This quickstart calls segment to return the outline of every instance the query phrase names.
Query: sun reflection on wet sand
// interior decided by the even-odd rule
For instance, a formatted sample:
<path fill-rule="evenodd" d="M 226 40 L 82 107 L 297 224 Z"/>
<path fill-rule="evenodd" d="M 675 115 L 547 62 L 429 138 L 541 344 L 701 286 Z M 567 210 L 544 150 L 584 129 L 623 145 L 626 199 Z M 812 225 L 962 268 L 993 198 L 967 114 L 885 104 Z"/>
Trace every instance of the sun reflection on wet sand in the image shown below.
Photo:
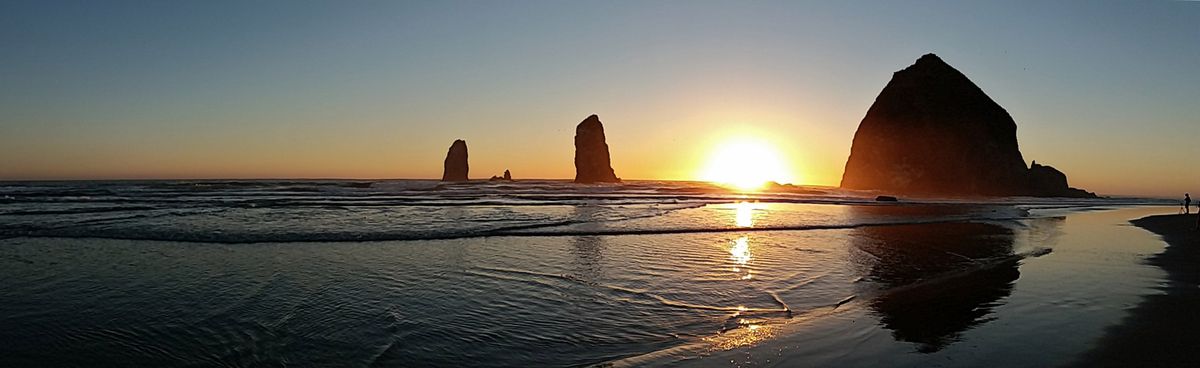
<path fill-rule="evenodd" d="M 745 273 L 741 278 L 747 280 L 752 278 L 752 273 L 750 269 L 746 267 L 748 263 L 752 258 L 750 249 L 748 236 L 742 236 L 732 242 L 733 244 L 729 251 L 731 260 L 736 262 L 731 271 L 739 273 L 742 272 L 742 268 L 746 268 Z"/>
<path fill-rule="evenodd" d="M 762 341 L 767 340 L 775 336 L 778 331 L 776 326 L 764 324 L 765 321 L 756 319 L 752 320 L 748 319 L 742 319 L 738 320 L 738 327 L 721 333 L 717 336 L 703 338 L 704 340 L 711 344 L 711 348 L 717 350 L 727 350 L 754 345 Z"/>

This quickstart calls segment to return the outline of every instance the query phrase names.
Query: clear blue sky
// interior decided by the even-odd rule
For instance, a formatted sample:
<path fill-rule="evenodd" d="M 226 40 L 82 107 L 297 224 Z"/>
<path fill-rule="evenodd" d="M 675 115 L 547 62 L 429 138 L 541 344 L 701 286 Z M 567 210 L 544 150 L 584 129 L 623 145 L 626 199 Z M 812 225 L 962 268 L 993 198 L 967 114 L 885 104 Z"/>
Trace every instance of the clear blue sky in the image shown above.
<path fill-rule="evenodd" d="M 1104 193 L 1169 195 L 1188 190 L 1200 192 L 1200 2 L 1017 1 L 850 1 L 846 2 L 574 1 L 192 1 L 3 1 L 0 9 L 0 179 L 263 177 L 439 177 L 444 151 L 456 137 L 469 141 L 473 177 L 486 177 L 510 168 L 517 177 L 570 178 L 573 125 L 594 112 L 605 122 L 618 176 L 629 178 L 693 179 L 702 156 L 727 135 L 763 137 L 779 147 L 804 182 L 836 186 L 857 124 L 892 73 L 933 51 L 971 78 L 1014 116 L 1024 157 L 1061 168 L 1075 185 Z"/>

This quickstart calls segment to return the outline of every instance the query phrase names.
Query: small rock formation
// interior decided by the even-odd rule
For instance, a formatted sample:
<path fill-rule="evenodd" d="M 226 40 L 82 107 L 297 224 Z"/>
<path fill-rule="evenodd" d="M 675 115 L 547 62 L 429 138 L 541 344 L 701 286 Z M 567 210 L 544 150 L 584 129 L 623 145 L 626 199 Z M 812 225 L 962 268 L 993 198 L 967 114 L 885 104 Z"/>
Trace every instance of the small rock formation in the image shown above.
<path fill-rule="evenodd" d="M 491 181 L 512 181 L 511 175 L 510 171 L 506 169 L 503 174 L 503 176 L 493 176 L 488 180 Z"/>
<path fill-rule="evenodd" d="M 1047 197 L 1095 198 L 1096 194 L 1080 189 L 1069 187 L 1065 174 L 1051 166 L 1041 165 L 1033 161 L 1029 170 L 1029 185 L 1027 194 L 1032 196 Z"/>
<path fill-rule="evenodd" d="M 769 181 L 764 184 L 760 190 L 764 192 L 777 192 L 803 194 L 829 194 L 829 192 L 791 184 L 783 184 L 773 181 Z M 727 189 L 723 190 L 727 192 Z"/>
<path fill-rule="evenodd" d="M 469 168 L 468 163 L 468 152 L 466 144 L 464 140 L 459 139 L 454 141 L 450 147 L 444 162 L 444 172 L 441 181 L 467 181 Z"/>
<path fill-rule="evenodd" d="M 933 54 L 926 54 L 918 59 L 915 64 L 895 73 L 871 106 L 856 132 L 841 184 L 844 189 L 884 190 L 904 194 L 966 196 L 1066 195 L 1074 192 L 1060 190 L 1057 182 L 1051 186 L 1031 185 L 1031 178 L 1036 176 L 1039 180 L 1054 180 L 1045 169 L 1027 169 L 1016 138 L 1016 124 L 1010 115 L 964 75 Z M 1064 175 L 1061 187 L 1066 188 Z"/>
<path fill-rule="evenodd" d="M 575 183 L 611 183 L 620 182 L 611 166 L 609 150 L 606 141 L 603 127 L 597 115 L 590 115 L 577 126 L 574 141 L 576 150 L 574 160 L 576 169 Z"/>
<path fill-rule="evenodd" d="M 880 195 L 875 198 L 875 201 L 880 202 L 897 202 L 900 200 L 896 197 L 892 196 Z"/>

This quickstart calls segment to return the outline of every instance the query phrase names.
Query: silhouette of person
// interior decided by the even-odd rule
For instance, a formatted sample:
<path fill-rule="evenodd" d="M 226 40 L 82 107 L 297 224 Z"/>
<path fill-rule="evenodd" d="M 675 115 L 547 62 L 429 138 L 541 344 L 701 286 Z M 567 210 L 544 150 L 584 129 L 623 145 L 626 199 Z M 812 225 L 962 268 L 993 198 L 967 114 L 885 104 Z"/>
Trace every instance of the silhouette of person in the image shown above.
<path fill-rule="evenodd" d="M 1185 193 L 1184 204 L 1184 210 L 1185 214 L 1190 214 L 1190 207 L 1191 199 L 1189 193 Z M 1200 203 L 1197 204 L 1200 205 Z"/>

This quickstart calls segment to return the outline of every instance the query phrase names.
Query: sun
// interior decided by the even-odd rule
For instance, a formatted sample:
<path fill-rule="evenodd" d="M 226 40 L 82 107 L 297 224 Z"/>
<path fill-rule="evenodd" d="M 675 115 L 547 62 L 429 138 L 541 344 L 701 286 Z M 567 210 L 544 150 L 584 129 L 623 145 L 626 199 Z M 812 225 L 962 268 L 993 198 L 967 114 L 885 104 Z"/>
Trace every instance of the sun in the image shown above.
<path fill-rule="evenodd" d="M 782 157 L 772 145 L 764 140 L 752 138 L 734 138 L 723 142 L 715 147 L 701 175 L 701 180 L 732 186 L 742 190 L 755 190 L 760 188 L 768 182 L 791 183 L 795 180 Z"/>

